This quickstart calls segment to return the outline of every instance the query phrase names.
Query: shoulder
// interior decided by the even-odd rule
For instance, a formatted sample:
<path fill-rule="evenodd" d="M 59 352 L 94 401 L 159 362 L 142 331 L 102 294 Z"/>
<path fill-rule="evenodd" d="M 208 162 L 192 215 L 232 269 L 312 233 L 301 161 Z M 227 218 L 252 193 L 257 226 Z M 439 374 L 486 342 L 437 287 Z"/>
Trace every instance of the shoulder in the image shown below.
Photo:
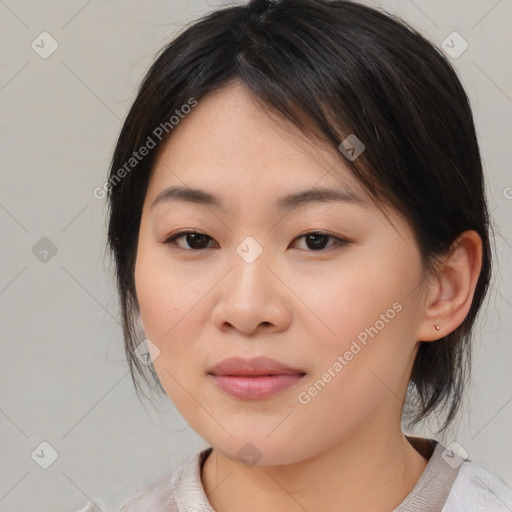
<path fill-rule="evenodd" d="M 174 498 L 174 493 L 175 483 L 182 470 L 182 465 L 173 471 L 150 483 L 141 488 L 134 494 L 123 502 L 117 510 L 117 512 L 178 512 Z M 85 507 L 76 512 L 96 512 L 99 510 L 106 511 L 107 509 L 103 503 L 97 499 L 93 499 Z"/>
<path fill-rule="evenodd" d="M 139 489 L 136 493 L 121 504 L 118 512 L 178 512 L 185 505 L 198 499 L 203 500 L 207 499 L 202 494 L 202 485 L 200 481 L 200 466 L 212 449 L 208 448 L 191 456 L 186 462 L 169 473 Z"/>
<path fill-rule="evenodd" d="M 139 489 L 136 493 L 123 502 L 119 508 L 119 512 L 133 512 L 137 511 L 142 512 L 149 511 L 160 512 L 175 512 L 178 508 L 171 507 L 170 504 L 175 504 L 173 493 L 176 479 L 179 478 L 183 465 L 173 471 Z"/>
<path fill-rule="evenodd" d="M 467 460 L 461 466 L 442 511 L 445 512 L 458 512 L 463 509 L 466 512 L 506 512 L 512 510 L 512 489 L 507 486 L 499 477 L 480 466 Z"/>

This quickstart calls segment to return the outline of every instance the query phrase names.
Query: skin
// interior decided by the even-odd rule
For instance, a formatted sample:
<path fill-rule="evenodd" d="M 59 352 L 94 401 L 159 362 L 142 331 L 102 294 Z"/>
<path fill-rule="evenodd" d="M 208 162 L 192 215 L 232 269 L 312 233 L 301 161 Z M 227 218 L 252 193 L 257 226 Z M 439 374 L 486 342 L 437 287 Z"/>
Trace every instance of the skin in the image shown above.
<path fill-rule="evenodd" d="M 481 264 L 481 240 L 473 230 L 464 233 L 440 267 L 438 278 L 426 278 L 413 232 L 406 220 L 388 208 L 389 221 L 373 203 L 311 203 L 292 211 L 278 213 L 274 206 L 280 196 L 320 186 L 349 190 L 365 198 L 361 187 L 345 166 L 338 150 L 316 143 L 292 126 L 259 107 L 245 89 L 236 83 L 208 94 L 174 131 L 158 155 L 149 184 L 141 218 L 135 273 L 136 290 L 145 334 L 161 351 L 153 364 L 166 393 L 191 427 L 214 448 L 200 475 L 210 503 L 217 512 L 274 510 L 303 511 L 390 511 L 410 493 L 428 462 L 404 437 L 400 425 L 403 402 L 419 340 L 434 342 L 457 327 L 468 313 Z M 265 400 L 234 399 L 218 389 L 207 374 L 212 365 L 229 356 L 267 356 L 307 372 L 301 384 Z M 353 340 L 398 302 L 402 308 L 307 405 L 299 402 L 298 393 L 307 391 L 350 346 Z M 157 195 L 171 184 L 199 188 L 221 196 L 227 211 L 189 202 L 162 202 L 150 208 Z M 264 251 L 249 265 L 235 250 L 248 235 L 254 238 Z M 192 247 L 184 236 L 171 245 L 163 243 L 174 232 L 186 229 L 195 230 L 208 236 Z M 333 238 L 324 238 L 322 251 L 302 237 L 315 229 L 350 242 L 337 247 Z M 253 465 L 246 465 L 236 453 L 248 442 L 254 443 L 261 458 Z"/>

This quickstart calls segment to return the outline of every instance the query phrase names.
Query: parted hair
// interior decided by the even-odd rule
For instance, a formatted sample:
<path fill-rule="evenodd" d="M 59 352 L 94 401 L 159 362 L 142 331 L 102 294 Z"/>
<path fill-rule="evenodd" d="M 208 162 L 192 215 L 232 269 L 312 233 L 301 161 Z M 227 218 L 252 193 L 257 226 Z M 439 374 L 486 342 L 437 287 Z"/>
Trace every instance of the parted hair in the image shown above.
<path fill-rule="evenodd" d="M 194 98 L 198 103 L 208 93 L 235 81 L 244 85 L 264 108 L 291 122 L 314 139 L 337 147 L 351 133 L 365 144 L 364 152 L 354 161 L 340 153 L 340 158 L 378 205 L 392 206 L 408 220 L 417 240 L 426 274 L 434 275 L 439 257 L 448 254 L 457 237 L 466 230 L 476 230 L 483 242 L 483 261 L 471 307 L 461 326 L 435 342 L 421 341 L 411 373 L 405 410 L 412 426 L 435 411 L 442 419 L 440 431 L 445 430 L 457 414 L 469 375 L 473 326 L 489 285 L 491 274 L 490 225 L 480 153 L 470 103 L 459 78 L 442 51 L 398 17 L 372 7 L 346 0 L 253 0 L 241 5 L 224 6 L 208 13 L 188 26 L 160 51 L 143 80 L 117 140 L 109 172 L 110 179 L 173 113 Z M 158 147 L 138 162 L 134 169 L 108 189 L 108 244 L 115 266 L 115 277 L 120 299 L 125 348 L 135 389 L 142 392 L 140 376 L 154 389 L 164 392 L 152 367 L 143 365 L 134 352 L 141 340 L 136 324 L 138 309 L 134 276 L 141 212 Z M 172 134 L 172 129 L 156 145 L 162 146 Z"/>

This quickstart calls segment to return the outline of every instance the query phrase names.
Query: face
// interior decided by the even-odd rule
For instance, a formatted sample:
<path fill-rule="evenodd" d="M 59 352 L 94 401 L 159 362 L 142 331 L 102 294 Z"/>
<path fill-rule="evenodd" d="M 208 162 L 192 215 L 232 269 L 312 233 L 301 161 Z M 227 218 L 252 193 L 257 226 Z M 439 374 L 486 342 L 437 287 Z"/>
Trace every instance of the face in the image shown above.
<path fill-rule="evenodd" d="M 235 85 L 209 93 L 179 125 L 158 155 L 149 184 L 141 219 L 135 273 L 136 291 L 146 337 L 159 349 L 153 365 L 167 394 L 189 425 L 214 448 L 234 460 L 249 450 L 261 464 L 279 464 L 301 461 L 355 438 L 399 426 L 401 408 L 417 346 L 416 333 L 421 317 L 423 272 L 418 248 L 409 224 L 394 211 L 388 211 L 389 220 L 373 205 L 344 165 L 344 157 L 334 149 L 314 144 L 303 134 L 258 107 L 244 89 Z M 247 370 L 211 371 L 218 363 L 233 356 L 248 360 L 261 357 L 270 358 L 293 370 L 262 367 L 258 378 Z M 218 198 L 218 204 L 178 194 L 161 193 L 172 186 L 199 189 Z M 305 195 L 301 200 L 282 202 L 286 196 L 332 188 L 342 198 L 337 200 Z"/>

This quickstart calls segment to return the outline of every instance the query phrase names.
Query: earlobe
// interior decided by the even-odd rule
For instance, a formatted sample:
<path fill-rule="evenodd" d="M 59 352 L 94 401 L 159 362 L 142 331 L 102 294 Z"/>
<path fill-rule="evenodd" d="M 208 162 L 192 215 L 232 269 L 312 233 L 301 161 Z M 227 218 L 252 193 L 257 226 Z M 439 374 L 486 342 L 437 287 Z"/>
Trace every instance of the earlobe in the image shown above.
<path fill-rule="evenodd" d="M 480 236 L 473 229 L 462 233 L 453 244 L 450 252 L 441 259 L 435 278 L 431 278 L 428 288 L 427 298 L 423 306 L 424 310 L 423 318 L 418 327 L 416 339 L 422 341 L 435 341 L 449 334 L 459 326 L 465 319 L 470 309 L 482 264 L 482 242 Z"/>

